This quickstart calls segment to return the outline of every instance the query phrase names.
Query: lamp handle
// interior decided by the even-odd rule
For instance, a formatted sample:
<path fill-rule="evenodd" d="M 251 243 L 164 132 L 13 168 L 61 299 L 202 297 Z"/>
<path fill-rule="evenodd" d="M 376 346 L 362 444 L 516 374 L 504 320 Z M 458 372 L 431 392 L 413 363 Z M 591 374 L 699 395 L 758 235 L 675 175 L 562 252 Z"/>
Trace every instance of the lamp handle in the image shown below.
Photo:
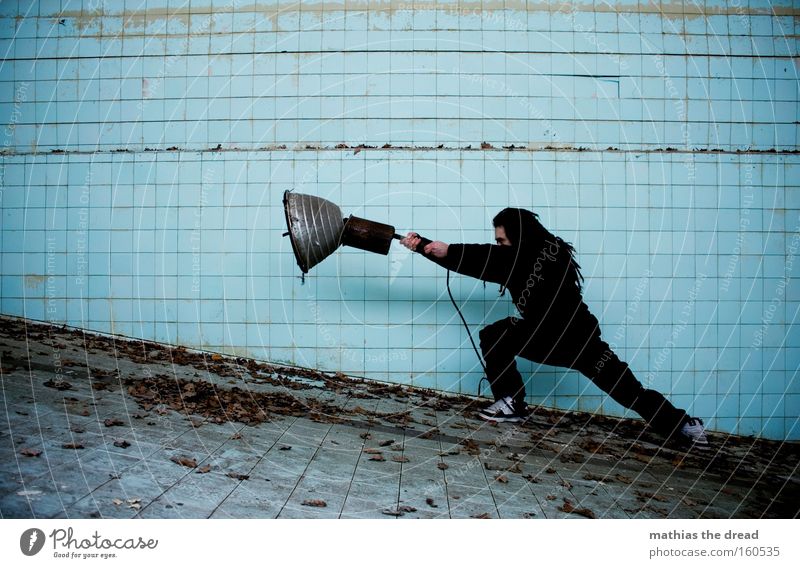
<path fill-rule="evenodd" d="M 420 239 L 420 242 L 415 249 L 414 251 L 424 255 L 424 247 L 432 242 L 431 240 L 424 237 L 418 235 Z M 403 236 L 396 233 L 393 236 L 394 239 L 401 240 Z"/>

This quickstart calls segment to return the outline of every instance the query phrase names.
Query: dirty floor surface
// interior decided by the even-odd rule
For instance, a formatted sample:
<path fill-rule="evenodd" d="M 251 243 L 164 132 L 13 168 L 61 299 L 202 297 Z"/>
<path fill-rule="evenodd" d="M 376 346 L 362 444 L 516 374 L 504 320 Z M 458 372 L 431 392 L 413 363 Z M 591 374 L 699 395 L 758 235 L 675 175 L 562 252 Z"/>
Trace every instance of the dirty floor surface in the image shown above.
<path fill-rule="evenodd" d="M 712 450 L 701 454 L 666 445 L 639 422 L 537 409 L 523 425 L 488 424 L 475 418 L 474 410 L 487 401 L 349 378 L 342 375 L 291 368 L 44 325 L 4 316 L 0 320 L 0 405 L 0 515 L 4 518 L 557 518 L 794 518 L 800 508 L 799 445 L 711 433 Z"/>

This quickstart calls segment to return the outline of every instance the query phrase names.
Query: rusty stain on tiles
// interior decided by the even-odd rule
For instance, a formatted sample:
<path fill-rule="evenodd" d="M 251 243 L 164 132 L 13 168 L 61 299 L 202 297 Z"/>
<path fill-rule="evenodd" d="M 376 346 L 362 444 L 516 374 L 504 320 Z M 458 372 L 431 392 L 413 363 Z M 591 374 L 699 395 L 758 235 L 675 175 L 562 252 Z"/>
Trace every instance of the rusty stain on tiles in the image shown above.
<path fill-rule="evenodd" d="M 45 280 L 45 276 L 37 274 L 29 274 L 24 276 L 25 287 L 31 289 L 36 288 L 42 284 Z"/>
<path fill-rule="evenodd" d="M 96 24 L 96 20 L 105 16 L 121 17 L 129 25 L 144 26 L 155 21 L 167 19 L 178 19 L 189 25 L 191 17 L 206 16 L 223 13 L 256 13 L 274 19 L 285 13 L 296 11 L 308 14 L 321 14 L 352 11 L 376 13 L 388 13 L 421 11 L 472 14 L 503 12 L 541 12 L 569 14 L 575 12 L 633 14 L 652 14 L 668 18 L 690 19 L 715 15 L 757 15 L 800 16 L 800 8 L 793 6 L 774 6 L 756 7 L 744 6 L 702 5 L 678 1 L 653 3 L 641 3 L 626 10 L 620 10 L 609 4 L 587 4 L 556 2 L 527 2 L 523 0 L 461 0 L 456 8 L 449 5 L 438 5 L 431 1 L 415 2 L 392 0 L 377 3 L 366 0 L 353 0 L 337 1 L 326 0 L 318 2 L 270 3 L 230 6 L 181 6 L 173 8 L 150 8 L 143 10 L 112 10 L 105 2 L 94 11 L 74 10 L 62 10 L 56 17 L 76 20 L 76 27 L 85 28 Z"/>

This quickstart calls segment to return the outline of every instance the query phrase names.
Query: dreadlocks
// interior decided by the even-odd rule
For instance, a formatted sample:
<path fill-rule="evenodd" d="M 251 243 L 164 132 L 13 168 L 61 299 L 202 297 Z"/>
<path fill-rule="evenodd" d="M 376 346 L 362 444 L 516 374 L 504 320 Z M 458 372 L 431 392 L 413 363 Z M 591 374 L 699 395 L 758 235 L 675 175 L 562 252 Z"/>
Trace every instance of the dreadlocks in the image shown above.
<path fill-rule="evenodd" d="M 513 246 L 517 246 L 524 250 L 537 250 L 545 246 L 546 241 L 556 242 L 558 246 L 558 261 L 568 263 L 568 272 L 570 281 L 573 281 L 578 291 L 581 292 L 583 279 L 580 266 L 575 259 L 575 250 L 571 243 L 567 242 L 551 233 L 542 225 L 537 214 L 529 210 L 518 208 L 505 208 L 496 215 L 493 220 L 493 227 L 503 226 L 507 237 Z"/>

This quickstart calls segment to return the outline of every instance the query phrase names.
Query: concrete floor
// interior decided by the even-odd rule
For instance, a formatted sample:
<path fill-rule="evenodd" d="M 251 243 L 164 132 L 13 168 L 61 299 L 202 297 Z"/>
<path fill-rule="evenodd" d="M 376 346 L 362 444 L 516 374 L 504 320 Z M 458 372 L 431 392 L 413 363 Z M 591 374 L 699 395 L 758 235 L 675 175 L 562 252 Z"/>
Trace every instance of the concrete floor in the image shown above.
<path fill-rule="evenodd" d="M 86 333 L 2 316 L 0 322 L 2 421 L 0 425 L 0 515 L 4 518 L 337 518 L 795 518 L 800 510 L 799 444 L 711 434 L 713 449 L 703 454 L 665 445 L 638 420 L 620 420 L 538 408 L 524 425 L 488 424 L 475 418 L 473 411 L 485 401 L 228 357 Z"/>

